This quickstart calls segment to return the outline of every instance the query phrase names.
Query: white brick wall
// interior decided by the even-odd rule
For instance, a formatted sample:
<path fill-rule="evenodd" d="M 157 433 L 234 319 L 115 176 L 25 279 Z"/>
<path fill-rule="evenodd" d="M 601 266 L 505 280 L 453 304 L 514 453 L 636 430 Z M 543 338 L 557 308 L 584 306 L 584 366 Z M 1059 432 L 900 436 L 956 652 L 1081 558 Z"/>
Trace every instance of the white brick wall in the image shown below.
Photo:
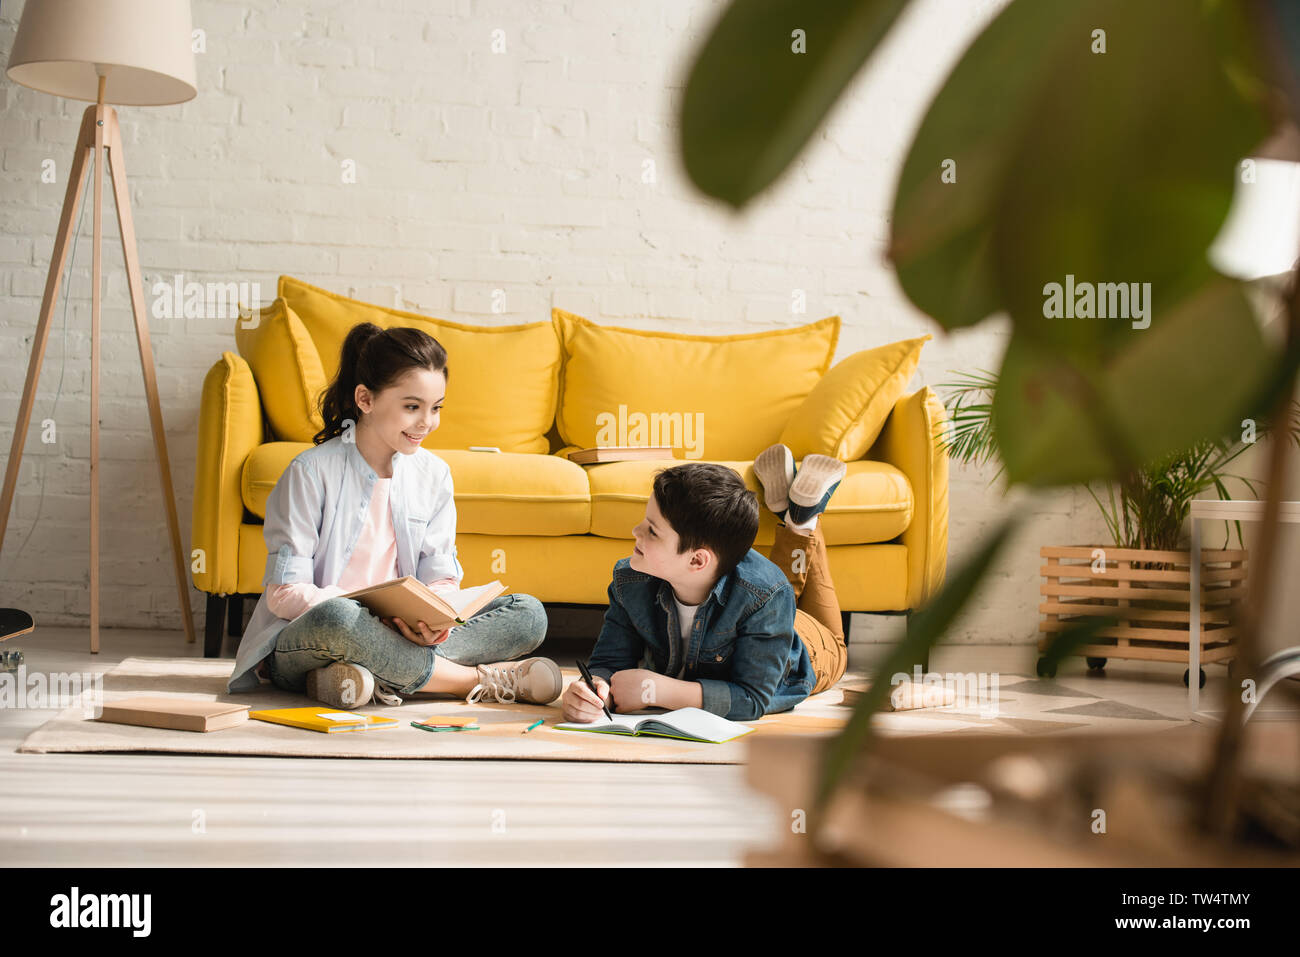
<path fill-rule="evenodd" d="M 269 294 L 281 271 L 368 300 L 486 324 L 544 320 L 553 304 L 608 323 L 727 333 L 842 315 L 845 325 L 837 355 L 933 331 L 915 386 L 946 380 L 949 369 L 997 368 L 1007 328 L 994 321 L 949 337 L 906 302 L 882 257 L 896 175 L 915 127 L 950 67 L 999 1 L 919 0 L 786 177 L 736 217 L 698 195 L 682 174 L 673 128 L 688 58 L 724 5 L 720 0 L 392 0 L 349 3 L 193 0 L 194 23 L 207 33 L 207 51 L 198 56 L 199 97 L 183 106 L 119 109 L 145 280 L 258 281 Z M 88 613 L 90 210 L 85 211 L 70 284 L 65 365 L 63 306 L 56 312 L 0 565 L 1 603 L 23 605 L 43 624 L 86 624 Z M 102 436 L 102 625 L 179 629 L 181 625 L 115 220 L 106 212 Z M 82 104 L 31 91 L 0 77 L 0 349 L 0 452 L 8 453 Z M 1065 493 L 1039 508 L 952 640 L 1024 643 L 1036 637 L 1039 543 L 1095 541 L 1104 529 L 1085 493 Z M 150 319 L 184 547 L 188 553 L 199 394 L 203 374 L 224 349 L 236 350 L 230 320 Z M 953 467 L 951 545 L 954 566 L 994 524 L 1001 504 L 982 474 Z M 22 2 L 0 9 L 0 53 L 8 61 Z M 859 617 L 857 638 L 891 638 L 899 622 Z M 49 416 L 58 423 L 59 442 L 42 445 L 39 424 Z M 40 183 L 40 162 L 54 158 L 61 182 Z M 806 290 L 807 314 L 789 315 L 793 288 Z M 491 313 L 491 289 L 507 290 L 507 314 Z M 341 183 L 341 162 L 355 160 L 357 183 Z M 492 31 L 504 30 L 507 52 L 491 52 Z M 644 160 L 654 159 L 658 181 L 642 183 Z M 202 626 L 203 595 L 191 590 L 197 628 Z"/>

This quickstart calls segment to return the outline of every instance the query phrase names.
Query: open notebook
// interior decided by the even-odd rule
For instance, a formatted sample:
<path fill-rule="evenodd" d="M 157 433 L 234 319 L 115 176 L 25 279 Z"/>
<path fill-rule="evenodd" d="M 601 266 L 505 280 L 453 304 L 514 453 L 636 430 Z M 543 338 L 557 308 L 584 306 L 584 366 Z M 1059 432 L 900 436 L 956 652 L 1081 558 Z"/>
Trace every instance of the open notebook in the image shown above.
<path fill-rule="evenodd" d="M 555 730 L 578 731 L 625 735 L 648 735 L 669 737 L 711 743 L 722 743 L 752 732 L 754 728 L 729 720 L 699 708 L 688 707 L 650 715 L 613 715 L 612 720 L 602 716 L 590 723 L 563 723 L 552 726 Z"/>

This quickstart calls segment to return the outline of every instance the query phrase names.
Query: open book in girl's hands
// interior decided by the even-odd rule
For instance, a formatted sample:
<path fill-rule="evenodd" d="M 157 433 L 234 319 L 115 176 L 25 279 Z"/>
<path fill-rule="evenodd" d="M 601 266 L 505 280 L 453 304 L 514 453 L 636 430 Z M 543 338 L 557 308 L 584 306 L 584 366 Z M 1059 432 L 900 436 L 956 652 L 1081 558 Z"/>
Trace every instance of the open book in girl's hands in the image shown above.
<path fill-rule="evenodd" d="M 418 621 L 424 621 L 432 632 L 436 632 L 462 624 L 505 591 L 507 586 L 496 580 L 482 586 L 436 593 L 412 575 L 375 585 L 341 596 L 354 599 L 380 618 L 401 618 L 413 629 Z"/>

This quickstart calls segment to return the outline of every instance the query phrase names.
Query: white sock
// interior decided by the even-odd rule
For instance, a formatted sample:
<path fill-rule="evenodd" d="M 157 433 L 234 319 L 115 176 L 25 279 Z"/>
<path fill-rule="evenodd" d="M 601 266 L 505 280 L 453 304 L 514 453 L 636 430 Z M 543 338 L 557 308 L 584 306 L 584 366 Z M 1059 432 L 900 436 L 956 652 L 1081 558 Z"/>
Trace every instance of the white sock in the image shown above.
<path fill-rule="evenodd" d="M 805 523 L 795 523 L 792 519 L 788 510 L 783 519 L 786 524 L 792 528 L 809 531 L 816 527 L 818 518 L 817 514 L 813 516 Z"/>

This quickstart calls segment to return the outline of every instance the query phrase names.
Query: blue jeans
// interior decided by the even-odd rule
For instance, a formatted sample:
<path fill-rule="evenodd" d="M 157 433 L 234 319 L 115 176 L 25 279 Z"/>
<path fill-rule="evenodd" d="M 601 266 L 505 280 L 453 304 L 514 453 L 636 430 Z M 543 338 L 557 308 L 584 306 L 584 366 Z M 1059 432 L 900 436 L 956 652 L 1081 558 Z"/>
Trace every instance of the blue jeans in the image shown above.
<path fill-rule="evenodd" d="M 275 649 L 267 658 L 272 683 L 283 690 L 304 693 L 307 672 L 342 661 L 364 666 L 372 673 L 378 686 L 404 696 L 421 690 L 432 677 L 438 656 L 465 666 L 513 660 L 532 652 L 545 640 L 547 617 L 542 603 L 527 593 L 500 595 L 464 624 L 453 627 L 446 640 L 435 646 L 417 645 L 386 625 L 355 599 L 338 597 L 325 600 L 297 617 L 278 634 Z"/>

